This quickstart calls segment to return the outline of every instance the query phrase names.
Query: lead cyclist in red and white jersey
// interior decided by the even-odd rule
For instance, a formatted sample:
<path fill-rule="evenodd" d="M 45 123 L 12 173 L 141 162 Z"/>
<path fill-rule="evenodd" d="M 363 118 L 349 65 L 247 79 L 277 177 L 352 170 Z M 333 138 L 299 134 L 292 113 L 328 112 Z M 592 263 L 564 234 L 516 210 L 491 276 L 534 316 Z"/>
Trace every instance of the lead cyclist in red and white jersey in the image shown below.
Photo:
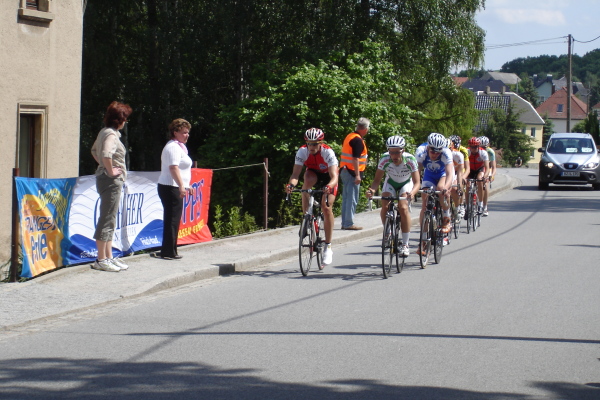
<path fill-rule="evenodd" d="M 481 147 L 481 143 L 479 137 L 472 137 L 469 141 L 469 156 L 470 170 L 469 179 L 478 179 L 477 186 L 477 194 L 479 202 L 478 207 L 478 212 L 480 215 L 483 211 L 483 198 L 484 182 L 488 179 L 490 172 L 488 152 Z"/>
<path fill-rule="evenodd" d="M 322 130 L 317 128 L 310 128 L 305 132 L 304 137 L 306 144 L 300 147 L 296 154 L 293 171 L 288 183 L 285 188 L 287 193 L 291 193 L 292 189 L 297 185 L 300 174 L 304 165 L 306 168 L 302 190 L 310 189 L 316 186 L 325 191 L 320 202 L 322 209 L 324 218 L 325 238 L 325 249 L 323 253 L 323 264 L 327 265 L 332 263 L 332 253 L 331 245 L 334 223 L 334 217 L 332 207 L 336 197 L 338 188 L 338 161 L 333 150 L 327 145 L 323 143 L 324 138 L 324 134 Z M 309 193 L 302 193 L 302 204 L 303 212 L 307 212 Z"/>

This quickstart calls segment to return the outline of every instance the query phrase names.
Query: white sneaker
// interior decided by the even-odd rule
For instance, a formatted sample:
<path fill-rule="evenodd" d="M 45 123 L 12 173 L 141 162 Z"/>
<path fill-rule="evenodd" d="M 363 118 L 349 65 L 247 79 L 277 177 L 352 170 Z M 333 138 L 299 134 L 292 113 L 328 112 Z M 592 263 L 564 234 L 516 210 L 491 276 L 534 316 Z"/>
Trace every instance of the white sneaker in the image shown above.
<path fill-rule="evenodd" d="M 327 245 L 324 250 L 323 255 L 323 259 L 322 261 L 324 265 L 328 265 L 332 263 L 333 252 L 331 248 L 331 245 Z"/>
<path fill-rule="evenodd" d="M 463 205 L 461 205 L 458 210 L 458 215 L 460 219 L 463 219 L 465 215 L 465 209 Z"/>
<path fill-rule="evenodd" d="M 448 237 L 444 237 L 443 240 L 443 246 L 447 246 L 449 243 L 449 239 Z"/>
<path fill-rule="evenodd" d="M 483 215 L 484 217 L 489 215 L 487 208 L 484 208 L 483 213 Z"/>
<path fill-rule="evenodd" d="M 401 249 L 400 250 L 400 256 L 405 257 L 409 256 L 410 252 L 409 250 L 409 246 L 407 245 L 402 245 Z"/>
<path fill-rule="evenodd" d="M 119 272 L 120 270 L 121 269 L 112 263 L 111 263 L 109 259 L 105 259 L 107 260 L 101 260 L 103 261 L 97 260 L 95 261 L 91 268 L 93 269 L 110 272 Z"/>
<path fill-rule="evenodd" d="M 109 260 L 112 264 L 116 266 L 121 270 L 126 270 L 129 268 L 128 265 L 118 258 L 111 258 L 113 259 L 109 259 Z"/>

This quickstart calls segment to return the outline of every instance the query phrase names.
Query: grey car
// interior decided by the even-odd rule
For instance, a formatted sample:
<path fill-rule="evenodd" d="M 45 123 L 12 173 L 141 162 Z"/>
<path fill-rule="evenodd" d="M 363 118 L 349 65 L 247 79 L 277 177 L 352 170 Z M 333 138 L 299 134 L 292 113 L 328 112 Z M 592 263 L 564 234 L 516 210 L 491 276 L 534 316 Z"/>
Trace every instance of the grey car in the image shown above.
<path fill-rule="evenodd" d="M 547 189 L 550 183 L 556 184 L 573 185 L 584 185 L 591 184 L 595 190 L 600 190 L 600 160 L 596 146 L 591 135 L 586 133 L 556 133 L 551 135 L 546 148 L 537 149 L 543 153 L 539 166 L 539 189 Z"/>

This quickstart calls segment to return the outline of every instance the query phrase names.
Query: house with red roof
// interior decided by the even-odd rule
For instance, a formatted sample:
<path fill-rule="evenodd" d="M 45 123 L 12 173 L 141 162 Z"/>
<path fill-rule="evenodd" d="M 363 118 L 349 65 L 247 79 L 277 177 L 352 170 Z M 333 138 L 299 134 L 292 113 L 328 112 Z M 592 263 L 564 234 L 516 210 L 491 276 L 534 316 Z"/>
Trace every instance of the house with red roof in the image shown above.
<path fill-rule="evenodd" d="M 535 110 L 544 118 L 549 119 L 554 123 L 554 132 L 567 132 L 567 91 L 565 87 L 564 89 L 557 90 L 543 103 Z M 587 105 L 574 95 L 571 95 L 571 121 L 570 125 L 571 129 L 578 123 L 587 117 Z"/>

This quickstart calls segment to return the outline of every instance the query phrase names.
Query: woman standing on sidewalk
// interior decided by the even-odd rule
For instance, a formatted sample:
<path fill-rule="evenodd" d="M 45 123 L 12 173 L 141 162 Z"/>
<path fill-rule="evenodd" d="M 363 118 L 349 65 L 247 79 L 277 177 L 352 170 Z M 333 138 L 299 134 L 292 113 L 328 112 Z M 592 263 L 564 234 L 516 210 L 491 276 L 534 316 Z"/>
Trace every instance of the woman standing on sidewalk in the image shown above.
<path fill-rule="evenodd" d="M 98 252 L 96 260 L 91 268 L 104 271 L 115 272 L 128 269 L 127 265 L 121 261 L 112 257 L 112 240 L 116 225 L 116 218 L 121 196 L 122 188 L 127 176 L 125 161 L 126 150 L 120 139 L 121 135 L 119 131 L 123 128 L 133 110 L 129 105 L 113 101 L 107 108 L 104 118 L 104 127 L 99 133 L 91 151 L 94 158 L 99 164 L 95 174 L 97 191 L 100 196 L 100 213 L 94 235 Z"/>
<path fill-rule="evenodd" d="M 163 235 L 161 251 L 157 254 L 153 253 L 157 257 L 170 260 L 183 258 L 177 253 L 177 242 L 180 222 L 183 209 L 183 200 L 187 194 L 194 195 L 194 189 L 190 187 L 192 161 L 188 154 L 186 145 L 191 127 L 189 122 L 181 118 L 173 120 L 169 126 L 169 135 L 170 139 L 163 149 L 161 156 L 161 172 L 158 182 L 158 192 L 163 208 Z"/>

